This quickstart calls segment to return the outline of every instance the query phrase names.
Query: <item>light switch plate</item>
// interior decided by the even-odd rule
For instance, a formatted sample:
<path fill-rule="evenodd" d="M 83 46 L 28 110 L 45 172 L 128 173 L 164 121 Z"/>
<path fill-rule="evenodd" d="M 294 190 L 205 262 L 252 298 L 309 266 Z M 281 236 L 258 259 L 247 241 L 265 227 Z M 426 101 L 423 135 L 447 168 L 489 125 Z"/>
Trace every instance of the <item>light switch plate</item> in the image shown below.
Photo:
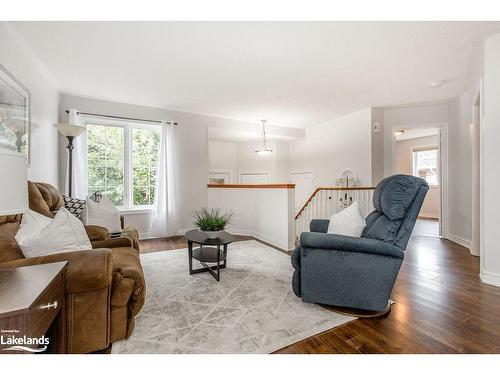
<path fill-rule="evenodd" d="M 375 133 L 379 133 L 381 130 L 381 124 L 377 122 L 376 121 L 373 125 L 373 130 Z"/>

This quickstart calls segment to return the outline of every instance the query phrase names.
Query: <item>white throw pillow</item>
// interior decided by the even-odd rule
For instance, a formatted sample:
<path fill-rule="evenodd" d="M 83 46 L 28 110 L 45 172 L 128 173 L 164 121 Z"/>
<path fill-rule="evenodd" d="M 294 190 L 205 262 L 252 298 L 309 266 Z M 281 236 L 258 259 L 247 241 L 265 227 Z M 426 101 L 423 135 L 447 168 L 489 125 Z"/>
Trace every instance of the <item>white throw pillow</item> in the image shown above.
<path fill-rule="evenodd" d="M 90 250 L 92 247 L 82 222 L 63 207 L 61 207 L 53 219 L 47 218 L 50 222 L 45 225 L 39 221 L 34 224 L 34 220 L 41 220 L 31 213 L 23 215 L 20 228 L 16 236 L 16 240 L 25 257 L 30 257 L 43 256 L 58 253 L 86 250 Z M 26 231 L 36 229 L 29 236 Z M 42 228 L 37 228 L 38 224 Z"/>
<path fill-rule="evenodd" d="M 366 225 L 366 223 L 360 212 L 359 203 L 356 201 L 340 212 L 331 216 L 327 232 L 328 233 L 350 236 L 355 237 L 360 237 Z"/>
<path fill-rule="evenodd" d="M 52 222 L 53 219 L 38 213 L 32 210 L 28 210 L 27 212 L 22 215 L 22 219 L 20 227 L 16 233 L 15 238 L 18 243 L 22 242 L 24 239 L 38 232 Z"/>
<path fill-rule="evenodd" d="M 118 233 L 122 231 L 119 211 L 107 196 L 103 195 L 99 203 L 95 202 L 87 196 L 86 203 L 86 225 L 95 225 L 103 227 L 107 229 L 111 233 Z"/>

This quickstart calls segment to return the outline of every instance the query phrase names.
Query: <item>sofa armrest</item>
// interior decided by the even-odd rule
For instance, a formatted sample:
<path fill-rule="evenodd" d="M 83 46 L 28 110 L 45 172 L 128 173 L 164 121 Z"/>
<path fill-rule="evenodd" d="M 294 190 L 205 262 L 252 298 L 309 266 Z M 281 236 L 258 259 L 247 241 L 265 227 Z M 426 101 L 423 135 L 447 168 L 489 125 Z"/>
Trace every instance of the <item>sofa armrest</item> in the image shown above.
<path fill-rule="evenodd" d="M 20 267 L 64 261 L 68 261 L 66 273 L 66 287 L 67 293 L 77 293 L 100 289 L 111 285 L 113 274 L 113 263 L 112 252 L 108 249 L 98 249 L 94 250 L 87 250 L 54 254 L 38 257 L 24 258 L 0 264 L 0 269 Z"/>
<path fill-rule="evenodd" d="M 395 245 L 374 239 L 353 237 L 333 234 L 305 232 L 301 234 L 300 241 L 300 246 L 310 249 L 323 249 L 350 252 L 355 252 L 371 254 L 394 257 L 404 259 L 404 251 Z"/>
<path fill-rule="evenodd" d="M 91 242 L 93 249 L 104 248 L 130 247 L 133 247 L 130 238 L 121 236 L 123 237 L 108 238 L 103 240 L 91 241 Z"/>
<path fill-rule="evenodd" d="M 328 228 L 329 224 L 329 220 L 327 219 L 312 219 L 310 223 L 310 232 L 327 233 Z"/>
<path fill-rule="evenodd" d="M 93 225 L 86 225 L 85 228 L 87 235 L 88 236 L 90 241 L 101 241 L 106 239 L 110 236 L 108 229 L 101 226 Z"/>

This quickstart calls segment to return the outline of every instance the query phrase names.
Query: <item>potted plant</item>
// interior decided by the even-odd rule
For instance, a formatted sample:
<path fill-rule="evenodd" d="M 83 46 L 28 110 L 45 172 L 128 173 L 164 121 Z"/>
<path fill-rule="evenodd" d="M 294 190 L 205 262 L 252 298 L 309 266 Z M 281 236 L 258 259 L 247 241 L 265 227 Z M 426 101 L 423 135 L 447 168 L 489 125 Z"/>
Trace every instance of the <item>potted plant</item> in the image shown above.
<path fill-rule="evenodd" d="M 232 211 L 224 212 L 218 208 L 213 208 L 209 209 L 205 208 L 198 209 L 200 210 L 195 210 L 193 215 L 195 220 L 194 224 L 200 232 L 205 234 L 208 238 L 213 239 L 217 238 L 224 230 L 231 220 L 234 215 Z"/>

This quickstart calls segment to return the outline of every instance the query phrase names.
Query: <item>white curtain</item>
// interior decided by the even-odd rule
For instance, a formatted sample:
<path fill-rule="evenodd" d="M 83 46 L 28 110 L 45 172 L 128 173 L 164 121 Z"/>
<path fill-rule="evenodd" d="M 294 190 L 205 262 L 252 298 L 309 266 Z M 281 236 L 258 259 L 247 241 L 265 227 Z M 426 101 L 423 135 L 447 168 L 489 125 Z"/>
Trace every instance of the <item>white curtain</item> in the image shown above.
<path fill-rule="evenodd" d="M 154 203 L 154 212 L 152 220 L 150 234 L 155 237 L 161 237 L 175 235 L 179 234 L 177 206 L 177 194 L 175 172 L 175 145 L 174 138 L 175 128 L 171 123 L 163 122 L 162 129 L 158 165 L 155 200 Z"/>
<path fill-rule="evenodd" d="M 81 136 L 74 138 L 73 162 L 72 196 L 81 199 L 85 199 L 88 193 L 88 182 L 87 159 L 87 133 L 83 132 Z M 73 125 L 86 126 L 84 120 L 75 109 L 69 109 L 68 123 Z M 68 187 L 69 177 L 67 174 L 66 179 L 66 192 L 68 192 Z M 66 174 L 68 170 L 69 160 L 67 160 Z"/>

